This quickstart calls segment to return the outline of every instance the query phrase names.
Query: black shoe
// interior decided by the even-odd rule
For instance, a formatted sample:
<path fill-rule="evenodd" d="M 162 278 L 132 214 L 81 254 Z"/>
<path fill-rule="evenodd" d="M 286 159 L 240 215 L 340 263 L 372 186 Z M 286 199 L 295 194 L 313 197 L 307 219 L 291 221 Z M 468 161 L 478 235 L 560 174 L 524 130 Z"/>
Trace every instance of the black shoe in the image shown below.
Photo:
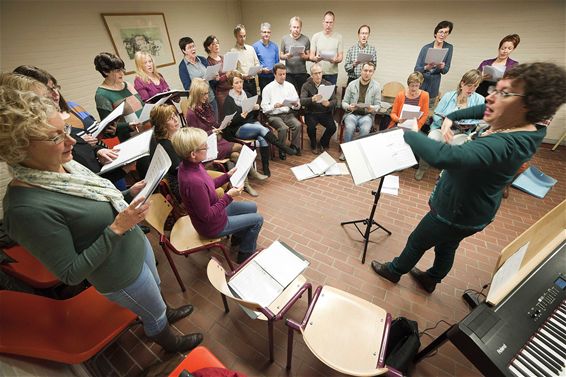
<path fill-rule="evenodd" d="M 374 271 L 375 272 L 379 275 L 393 283 L 398 283 L 400 279 L 400 275 L 396 274 L 389 270 L 388 266 L 389 262 L 383 264 L 375 260 L 371 262 L 371 266 Z"/>
<path fill-rule="evenodd" d="M 203 340 L 203 335 L 200 333 L 195 333 L 187 335 L 176 335 L 172 330 L 171 326 L 167 325 L 160 333 L 156 335 L 149 338 L 153 341 L 159 345 L 167 352 L 179 352 L 186 353 L 188 352 L 200 344 Z"/>
<path fill-rule="evenodd" d="M 437 282 L 433 280 L 433 278 L 426 272 L 422 271 L 415 267 L 415 268 L 411 269 L 410 273 L 417 282 L 419 286 L 427 292 L 432 293 L 435 289 Z"/>
<path fill-rule="evenodd" d="M 301 152 L 299 148 L 297 146 L 293 145 L 291 145 L 290 148 L 295 152 L 294 154 L 298 156 L 301 156 Z"/>
<path fill-rule="evenodd" d="M 182 306 L 178 308 L 173 308 L 167 307 L 166 310 L 166 315 L 167 319 L 170 324 L 175 322 L 190 315 L 193 311 L 193 306 L 189 304 L 189 305 Z"/>
<path fill-rule="evenodd" d="M 151 230 L 149 226 L 143 225 L 139 225 L 138 223 L 138 225 L 143 232 L 145 234 L 151 233 L 150 232 Z"/>
<path fill-rule="evenodd" d="M 279 156 L 280 160 L 286 160 L 286 156 L 287 157 L 285 152 L 280 150 L 279 152 Z"/>
<path fill-rule="evenodd" d="M 241 264 L 247 260 L 253 253 L 245 253 L 239 252 L 237 258 L 237 263 L 240 264 Z"/>

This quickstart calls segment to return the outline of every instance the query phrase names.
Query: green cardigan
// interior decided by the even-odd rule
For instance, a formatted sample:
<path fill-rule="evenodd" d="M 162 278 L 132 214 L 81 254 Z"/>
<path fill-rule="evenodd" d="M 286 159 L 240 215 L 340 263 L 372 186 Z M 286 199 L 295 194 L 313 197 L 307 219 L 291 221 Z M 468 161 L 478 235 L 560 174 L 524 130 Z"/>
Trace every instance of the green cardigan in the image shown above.
<path fill-rule="evenodd" d="M 144 103 L 138 93 L 134 94 L 129 90 L 129 84 L 125 83 L 124 88 L 120 90 L 111 90 L 106 88 L 98 87 L 95 94 L 95 103 L 101 120 L 108 116 L 124 99 L 126 103 L 124 110 L 124 117 L 134 112 L 138 117 L 141 115 L 144 105 Z M 130 131 L 129 124 L 123 116 L 118 118 L 116 134 L 120 141 L 124 141 L 130 137 Z"/>
<path fill-rule="evenodd" d="M 444 169 L 430 197 L 429 202 L 432 211 L 442 221 L 460 228 L 482 229 L 493 220 L 501 202 L 503 188 L 512 181 L 520 166 L 532 157 L 546 134 L 546 127 L 537 127 L 537 131 L 523 131 L 507 133 L 495 133 L 458 146 L 441 143 L 427 138 L 424 134 L 416 132 L 406 132 L 403 136 L 415 154 L 421 157 L 431 165 L 440 169 Z"/>
<path fill-rule="evenodd" d="M 86 279 L 101 293 L 113 292 L 124 288 L 133 283 L 140 273 L 144 263 L 145 243 L 145 235 L 137 226 L 120 237 L 108 228 L 117 214 L 109 202 L 102 202 L 43 189 L 17 186 L 9 186 L 4 199 L 4 223 L 9 236 L 29 251 L 45 265 L 49 270 L 63 282 L 70 285 L 75 285 Z"/>

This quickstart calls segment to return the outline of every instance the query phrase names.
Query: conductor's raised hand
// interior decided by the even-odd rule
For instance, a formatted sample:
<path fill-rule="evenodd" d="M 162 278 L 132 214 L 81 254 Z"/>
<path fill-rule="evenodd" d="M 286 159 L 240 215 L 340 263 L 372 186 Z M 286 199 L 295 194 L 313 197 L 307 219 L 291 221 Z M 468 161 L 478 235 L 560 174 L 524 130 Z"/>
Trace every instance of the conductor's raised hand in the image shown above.
<path fill-rule="evenodd" d="M 140 204 L 146 199 L 143 197 L 139 197 L 132 201 L 128 207 L 118 214 L 115 218 L 113 223 L 109 227 L 114 233 L 118 235 L 122 235 L 126 232 L 131 229 L 140 222 L 144 220 L 146 216 L 149 209 L 149 203 Z"/>

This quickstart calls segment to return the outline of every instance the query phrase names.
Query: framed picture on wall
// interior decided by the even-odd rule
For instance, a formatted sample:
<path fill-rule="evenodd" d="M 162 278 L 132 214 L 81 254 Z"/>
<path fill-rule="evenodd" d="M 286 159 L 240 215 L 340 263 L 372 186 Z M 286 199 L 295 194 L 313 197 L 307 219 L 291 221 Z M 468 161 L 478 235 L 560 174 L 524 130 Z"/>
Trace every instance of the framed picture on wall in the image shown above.
<path fill-rule="evenodd" d="M 161 67 L 175 64 L 175 60 L 165 18 L 163 13 L 106 13 L 101 14 L 117 55 L 124 61 L 127 74 L 135 72 L 135 65 L 134 56 L 137 51 L 144 51 L 150 53 L 153 57 L 156 67 Z"/>

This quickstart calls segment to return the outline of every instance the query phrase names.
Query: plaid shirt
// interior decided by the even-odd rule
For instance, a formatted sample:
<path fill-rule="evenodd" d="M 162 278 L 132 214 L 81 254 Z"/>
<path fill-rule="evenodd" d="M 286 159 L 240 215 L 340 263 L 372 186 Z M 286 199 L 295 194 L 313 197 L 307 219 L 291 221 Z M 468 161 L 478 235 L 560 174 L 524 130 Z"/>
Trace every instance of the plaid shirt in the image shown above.
<path fill-rule="evenodd" d="M 377 66 L 377 53 L 375 47 L 368 44 L 362 49 L 359 45 L 359 41 L 347 51 L 345 63 L 345 69 L 347 73 L 349 78 L 353 78 L 356 79 L 360 77 L 361 73 L 362 64 L 358 64 L 355 68 L 353 65 L 357 58 L 359 53 L 363 53 L 370 54 L 374 57 L 372 61 Z"/>

